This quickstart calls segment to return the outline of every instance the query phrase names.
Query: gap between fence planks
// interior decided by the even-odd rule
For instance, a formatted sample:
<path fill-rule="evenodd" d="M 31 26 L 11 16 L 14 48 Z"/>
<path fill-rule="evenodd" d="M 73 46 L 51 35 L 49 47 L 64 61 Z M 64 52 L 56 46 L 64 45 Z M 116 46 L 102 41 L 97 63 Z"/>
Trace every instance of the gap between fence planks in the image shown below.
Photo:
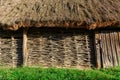
<path fill-rule="evenodd" d="M 27 66 L 27 61 L 28 63 L 27 59 L 28 61 L 28 56 L 27 43 L 27 28 L 26 28 L 24 29 L 23 30 L 23 66 Z"/>

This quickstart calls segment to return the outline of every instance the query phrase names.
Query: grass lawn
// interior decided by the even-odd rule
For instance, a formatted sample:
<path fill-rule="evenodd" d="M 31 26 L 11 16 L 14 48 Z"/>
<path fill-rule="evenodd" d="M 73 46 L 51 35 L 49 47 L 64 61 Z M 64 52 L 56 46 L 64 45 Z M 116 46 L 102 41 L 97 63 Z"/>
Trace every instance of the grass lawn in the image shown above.
<path fill-rule="evenodd" d="M 50 68 L 42 68 L 38 67 L 40 68 L 23 67 L 24 68 L 7 68 L 9 69 L 0 68 L 0 80 L 120 80 L 120 67 L 105 69 L 96 70 L 98 69 L 86 70 L 68 69 L 64 69 Z"/>

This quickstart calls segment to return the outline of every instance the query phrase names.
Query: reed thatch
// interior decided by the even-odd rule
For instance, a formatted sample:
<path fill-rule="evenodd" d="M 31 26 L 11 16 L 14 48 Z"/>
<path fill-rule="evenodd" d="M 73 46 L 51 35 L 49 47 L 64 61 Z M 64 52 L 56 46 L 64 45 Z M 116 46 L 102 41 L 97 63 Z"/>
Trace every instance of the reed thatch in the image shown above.
<path fill-rule="evenodd" d="M 75 28 L 80 28 L 95 29 L 101 27 L 108 27 L 113 26 L 120 27 L 120 0 L 0 0 L 0 26 L 5 29 L 17 30 L 18 29 L 21 27 L 65 27 L 70 28 L 68 27 Z"/>

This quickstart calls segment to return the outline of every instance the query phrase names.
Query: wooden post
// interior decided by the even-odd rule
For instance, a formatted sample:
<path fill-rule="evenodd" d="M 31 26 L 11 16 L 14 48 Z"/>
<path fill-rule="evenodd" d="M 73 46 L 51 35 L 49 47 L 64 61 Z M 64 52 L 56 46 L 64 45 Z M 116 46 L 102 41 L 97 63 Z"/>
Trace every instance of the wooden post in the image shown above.
<path fill-rule="evenodd" d="M 96 63 L 96 68 L 99 68 L 97 69 L 101 68 L 101 61 L 100 48 L 100 44 L 99 35 L 97 31 L 95 34 L 95 39 L 94 43 L 95 49 L 94 47 L 95 51 Z"/>
<path fill-rule="evenodd" d="M 14 62 L 15 58 L 14 47 L 14 38 L 15 37 L 11 36 L 11 42 L 12 40 L 11 45 L 12 58 L 12 65 L 14 69 L 15 66 L 15 60 Z"/>
<path fill-rule="evenodd" d="M 28 55 L 27 46 L 27 29 L 25 29 L 27 28 L 23 29 L 23 66 L 27 66 Z"/>

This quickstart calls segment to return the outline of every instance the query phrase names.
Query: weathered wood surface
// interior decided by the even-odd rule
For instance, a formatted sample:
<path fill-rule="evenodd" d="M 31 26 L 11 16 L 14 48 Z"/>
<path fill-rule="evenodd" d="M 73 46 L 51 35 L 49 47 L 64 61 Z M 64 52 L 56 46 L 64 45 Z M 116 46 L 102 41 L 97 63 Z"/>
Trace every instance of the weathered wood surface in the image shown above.
<path fill-rule="evenodd" d="M 103 67 L 104 68 L 113 67 L 111 66 L 116 66 L 120 65 L 119 63 L 120 61 L 120 56 L 119 58 L 120 52 L 120 47 L 119 32 L 117 31 L 102 31 L 100 32 L 95 34 L 95 40 L 98 41 L 98 40 L 101 42 L 98 43 L 97 41 L 95 46 L 96 48 L 96 56 L 97 64 L 98 68 Z M 99 65 L 100 64 L 102 65 Z"/>
<path fill-rule="evenodd" d="M 101 68 L 102 64 L 101 66 L 101 59 L 100 46 L 100 37 L 98 33 L 99 32 L 96 32 L 95 37 L 95 44 L 93 45 L 96 45 L 94 49 L 95 49 L 96 62 L 96 66 L 97 68 Z"/>
<path fill-rule="evenodd" d="M 108 56 L 107 54 L 108 58 L 109 66 L 113 66 L 113 60 L 112 62 L 113 57 L 112 59 L 112 53 L 110 45 L 111 46 L 112 45 L 110 39 L 111 41 L 110 36 L 110 34 L 106 33 L 108 34 L 105 34 L 107 39 L 106 38 L 107 47 L 106 45 L 107 49 L 108 54 L 107 52 Z"/>
<path fill-rule="evenodd" d="M 16 66 L 15 63 L 15 55 L 16 53 L 14 51 L 14 44 L 15 46 L 14 42 L 14 38 L 15 37 L 11 36 L 11 42 L 12 40 L 11 44 L 11 48 L 12 58 L 12 66 L 15 67 Z"/>
<path fill-rule="evenodd" d="M 117 45 L 119 49 L 118 50 L 118 54 L 119 66 L 120 64 L 120 42 L 118 42 Z M 118 41 L 120 41 L 120 32 L 118 32 Z"/>
<path fill-rule="evenodd" d="M 27 66 L 27 61 L 28 63 L 27 59 L 28 61 L 28 57 L 27 44 L 27 29 L 24 29 L 23 32 L 23 48 L 22 46 L 23 50 L 23 66 Z M 38 45 L 38 47 L 39 47 L 39 46 Z"/>

